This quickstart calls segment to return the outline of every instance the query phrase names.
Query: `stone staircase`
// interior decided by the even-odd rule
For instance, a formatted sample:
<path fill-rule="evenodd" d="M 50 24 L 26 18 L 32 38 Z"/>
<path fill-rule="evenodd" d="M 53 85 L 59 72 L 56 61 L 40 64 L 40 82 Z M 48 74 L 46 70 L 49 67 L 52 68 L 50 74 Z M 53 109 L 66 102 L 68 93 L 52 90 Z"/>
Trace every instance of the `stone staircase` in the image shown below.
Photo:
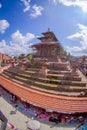
<path fill-rule="evenodd" d="M 29 68 L 23 71 L 22 71 L 18 68 L 9 68 L 9 69 L 4 71 L 3 76 L 8 76 L 8 78 L 13 79 L 16 81 L 20 81 L 21 82 L 27 87 L 32 87 L 33 89 L 33 87 L 37 89 L 38 88 L 43 89 L 47 89 L 45 90 L 50 91 L 54 90 L 52 91 L 68 92 L 79 92 L 83 91 L 87 89 L 86 87 L 86 83 L 82 81 L 82 78 L 77 74 L 79 73 L 74 73 L 73 76 L 71 72 L 67 70 L 67 71 L 50 70 L 49 71 L 47 75 L 43 75 L 39 74 L 40 69 L 34 68 Z M 25 85 L 26 84 L 28 85 Z"/>

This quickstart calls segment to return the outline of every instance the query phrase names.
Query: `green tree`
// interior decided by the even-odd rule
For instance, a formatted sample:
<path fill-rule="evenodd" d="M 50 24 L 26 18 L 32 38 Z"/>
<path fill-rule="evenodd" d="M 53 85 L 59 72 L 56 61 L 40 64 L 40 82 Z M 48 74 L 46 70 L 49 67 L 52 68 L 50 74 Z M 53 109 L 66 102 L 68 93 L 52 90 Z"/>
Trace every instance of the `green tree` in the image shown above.
<path fill-rule="evenodd" d="M 26 56 L 28 60 L 31 60 L 34 56 L 34 54 L 32 53 L 28 54 L 26 55 L 28 56 Z"/>

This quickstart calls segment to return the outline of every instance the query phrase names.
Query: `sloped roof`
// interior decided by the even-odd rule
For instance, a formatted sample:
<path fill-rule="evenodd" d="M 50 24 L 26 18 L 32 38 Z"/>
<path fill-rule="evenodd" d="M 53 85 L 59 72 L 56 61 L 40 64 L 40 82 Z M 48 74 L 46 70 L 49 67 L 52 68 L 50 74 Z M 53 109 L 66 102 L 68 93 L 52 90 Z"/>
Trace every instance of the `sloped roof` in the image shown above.
<path fill-rule="evenodd" d="M 50 94 L 43 92 L 38 91 L 30 88 L 27 88 L 23 85 L 21 85 L 10 80 L 0 75 L 0 84 L 5 88 L 13 93 L 19 97 L 24 99 L 29 102 L 33 104 L 37 104 L 36 105 L 46 109 L 52 109 L 50 110 L 66 113 L 64 112 L 69 113 L 80 113 L 87 112 L 87 97 L 79 97 L 63 96 Z"/>

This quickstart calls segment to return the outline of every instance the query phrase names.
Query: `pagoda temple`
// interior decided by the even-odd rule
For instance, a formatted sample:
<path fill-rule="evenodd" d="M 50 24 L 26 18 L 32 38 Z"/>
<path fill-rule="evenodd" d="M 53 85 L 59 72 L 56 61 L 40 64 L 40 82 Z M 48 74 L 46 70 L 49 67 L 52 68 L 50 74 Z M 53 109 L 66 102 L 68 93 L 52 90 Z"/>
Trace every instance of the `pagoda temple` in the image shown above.
<path fill-rule="evenodd" d="M 36 53 L 35 59 L 36 58 L 41 58 L 41 59 L 45 58 L 49 61 L 59 61 L 57 60 L 61 61 L 59 60 L 65 60 L 64 52 L 63 48 L 60 43 L 58 39 L 56 38 L 55 34 L 51 31 L 50 31 L 49 27 L 47 32 L 45 32 L 41 33 L 45 36 L 41 37 L 38 37 L 38 39 L 42 42 L 34 45 L 32 45 L 33 50 L 34 49 Z"/>

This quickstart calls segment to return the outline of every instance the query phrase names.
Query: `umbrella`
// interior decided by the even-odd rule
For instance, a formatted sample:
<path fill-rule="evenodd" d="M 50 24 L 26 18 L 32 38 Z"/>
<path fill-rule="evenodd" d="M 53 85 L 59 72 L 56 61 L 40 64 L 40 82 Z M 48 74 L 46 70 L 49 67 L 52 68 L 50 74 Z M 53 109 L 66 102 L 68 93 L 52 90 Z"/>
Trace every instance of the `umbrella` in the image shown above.
<path fill-rule="evenodd" d="M 32 130 L 38 130 L 40 128 L 40 124 L 39 121 L 31 119 L 31 120 L 28 121 L 27 126 L 29 128 Z"/>

